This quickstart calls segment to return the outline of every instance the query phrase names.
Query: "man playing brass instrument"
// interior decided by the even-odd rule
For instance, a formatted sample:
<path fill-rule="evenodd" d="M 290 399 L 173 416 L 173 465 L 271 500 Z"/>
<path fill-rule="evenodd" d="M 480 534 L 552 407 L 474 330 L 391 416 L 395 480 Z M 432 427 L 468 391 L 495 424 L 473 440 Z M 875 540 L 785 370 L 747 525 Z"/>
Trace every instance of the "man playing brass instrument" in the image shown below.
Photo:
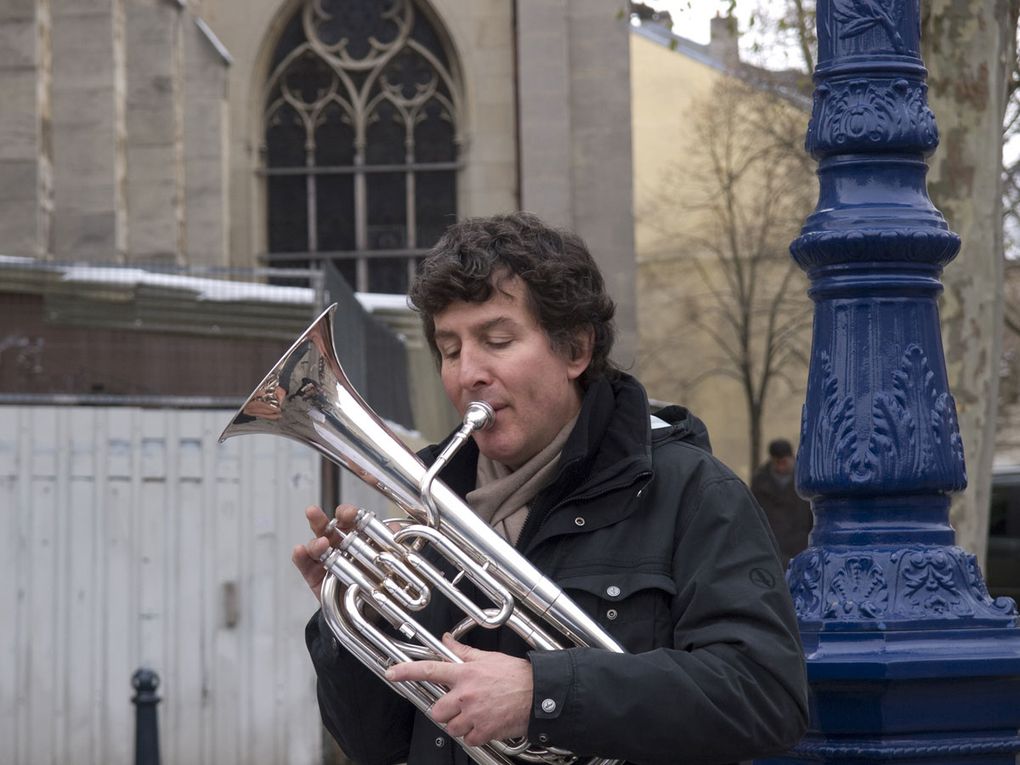
<path fill-rule="evenodd" d="M 684 408 L 671 406 L 651 414 L 643 386 L 610 364 L 614 307 L 595 262 L 578 236 L 548 227 L 531 214 L 464 220 L 450 228 L 426 258 L 409 294 L 436 357 L 446 393 L 461 414 L 472 400 L 489 402 L 496 412 L 494 427 L 478 432 L 438 476 L 625 647 L 628 654 L 590 648 L 535 651 L 508 629 L 472 630 L 459 641 L 442 638 L 465 663 L 418 661 L 396 665 L 386 672 L 389 680 L 431 680 L 451 689 L 430 710 L 445 732 L 339 647 L 319 614 L 309 623 L 305 638 L 318 676 L 318 696 L 324 724 L 347 754 L 357 763 L 463 763 L 468 757 L 448 736 L 462 736 L 469 746 L 517 736 L 575 752 L 638 763 L 730 763 L 780 752 L 794 745 L 807 727 L 806 672 L 792 605 L 766 519 L 742 481 L 711 455 L 705 426 Z M 313 506 L 306 512 L 316 539 L 294 549 L 293 561 L 317 596 L 324 576 L 319 557 L 327 548 L 325 513 Z M 441 633 L 459 620 L 439 597 L 420 616 L 421 623 Z M 351 528 L 356 508 L 342 504 L 335 513 L 341 528 Z M 434 446 L 420 455 L 428 465 L 439 452 Z"/>

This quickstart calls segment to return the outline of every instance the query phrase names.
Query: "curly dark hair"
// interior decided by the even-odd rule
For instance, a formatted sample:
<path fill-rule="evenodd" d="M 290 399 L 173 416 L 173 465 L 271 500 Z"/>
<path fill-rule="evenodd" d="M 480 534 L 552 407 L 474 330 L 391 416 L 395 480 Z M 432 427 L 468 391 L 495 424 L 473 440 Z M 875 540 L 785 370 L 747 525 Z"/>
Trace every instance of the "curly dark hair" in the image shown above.
<path fill-rule="evenodd" d="M 578 334 L 589 328 L 593 331 L 592 360 L 579 379 L 584 387 L 600 376 L 613 377 L 618 373 L 609 356 L 615 337 L 614 316 L 615 304 L 606 291 L 603 277 L 583 240 L 572 232 L 551 227 L 532 213 L 517 212 L 509 214 L 466 219 L 449 227 L 421 264 L 409 292 L 410 303 L 421 315 L 429 345 L 438 365 L 441 356 L 434 340 L 435 316 L 455 301 L 481 303 L 488 300 L 504 279 L 518 277 L 526 284 L 529 306 L 549 338 L 553 348 L 574 358 L 579 353 Z"/>

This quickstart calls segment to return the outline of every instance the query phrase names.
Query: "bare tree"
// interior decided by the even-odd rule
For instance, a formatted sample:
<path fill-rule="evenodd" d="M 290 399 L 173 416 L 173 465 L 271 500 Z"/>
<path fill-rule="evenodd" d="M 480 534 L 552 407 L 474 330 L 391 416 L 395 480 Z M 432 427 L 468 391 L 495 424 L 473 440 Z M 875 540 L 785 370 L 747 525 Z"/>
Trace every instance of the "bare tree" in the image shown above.
<path fill-rule="evenodd" d="M 1016 62 L 1016 24 L 1020 0 L 930 0 L 922 4 L 922 53 L 929 72 L 929 102 L 940 126 L 940 148 L 930 160 L 929 191 L 933 201 L 964 241 L 958 258 L 943 272 L 944 294 L 940 308 L 949 381 L 955 397 L 968 468 L 969 489 L 954 498 L 951 516 L 959 542 L 983 560 L 987 541 L 988 508 L 997 418 L 997 393 L 1003 330 L 1003 128 L 1007 111 L 1007 96 Z"/>
<path fill-rule="evenodd" d="M 685 311 L 673 313 L 677 326 L 661 326 L 659 341 L 645 348 L 642 369 L 657 368 L 682 386 L 693 387 L 720 375 L 737 381 L 742 392 L 749 425 L 749 466 L 752 471 L 760 462 L 762 451 L 762 422 L 775 382 L 783 379 L 793 390 L 802 391 L 807 359 L 806 329 L 810 316 L 803 276 L 790 257 L 787 246 L 814 202 L 817 184 L 800 144 L 808 114 L 769 91 L 728 78 L 720 80 L 710 98 L 700 102 L 691 116 L 695 139 L 688 161 L 668 174 L 669 182 L 648 216 L 667 237 L 678 243 L 677 249 L 667 249 L 643 263 L 645 289 L 675 292 L 676 279 L 693 270 L 698 280 L 684 292 Z M 692 339 L 708 340 L 715 353 L 692 360 L 688 350 Z"/>

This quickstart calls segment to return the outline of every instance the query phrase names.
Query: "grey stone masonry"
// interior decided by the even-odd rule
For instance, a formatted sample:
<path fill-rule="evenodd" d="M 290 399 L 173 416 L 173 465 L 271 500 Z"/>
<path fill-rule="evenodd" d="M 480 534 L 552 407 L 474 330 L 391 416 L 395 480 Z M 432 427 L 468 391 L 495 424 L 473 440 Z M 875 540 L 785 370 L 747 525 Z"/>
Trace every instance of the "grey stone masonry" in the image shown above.
<path fill-rule="evenodd" d="M 229 56 L 212 33 L 184 4 L 171 0 L 1 0 L 0 11 L 0 254 L 102 263 L 223 265 L 226 261 L 226 91 Z"/>
<path fill-rule="evenodd" d="M 127 142 L 128 244 L 131 262 L 143 264 L 175 264 L 184 262 L 183 247 L 184 242 L 182 114 L 179 108 L 182 90 L 181 63 L 181 35 L 182 15 L 180 7 L 162 0 L 126 0 L 127 103 Z"/>
<path fill-rule="evenodd" d="M 27 256 L 39 256 L 46 248 L 41 240 L 45 230 L 40 211 L 39 195 L 45 188 L 45 177 L 41 175 L 39 158 L 45 123 L 48 130 L 48 107 L 40 98 L 37 88 L 37 78 L 43 76 L 48 68 L 47 48 L 49 40 L 48 18 L 37 19 L 35 4 L 32 0 L 4 0 L 0 5 L 0 81 L 3 85 L 0 113 L 0 241 L 0 253 Z"/>
<path fill-rule="evenodd" d="M 521 206 L 558 225 L 564 225 L 577 231 L 585 240 L 604 273 L 608 287 L 617 303 L 616 320 L 618 335 L 614 359 L 625 367 L 632 365 L 637 347 L 636 294 L 633 206 L 630 97 L 629 20 L 617 0 L 520 0 L 517 6 Z"/>
<path fill-rule="evenodd" d="M 228 61 L 216 46 L 217 41 L 196 20 L 186 24 L 183 30 L 185 60 L 184 67 L 184 123 L 186 254 L 190 264 L 224 266 L 228 264 L 228 168 L 226 152 L 228 144 Z"/>
<path fill-rule="evenodd" d="M 571 132 L 569 48 L 568 0 L 522 0 L 517 7 L 520 146 L 521 207 L 539 215 L 551 224 L 569 227 L 574 226 L 571 160 Z"/>
<path fill-rule="evenodd" d="M 572 69 L 570 102 L 572 117 L 572 148 L 575 228 L 586 240 L 605 276 L 608 289 L 616 301 L 617 342 L 614 348 L 614 360 L 626 368 L 634 363 L 637 347 L 636 293 L 633 203 L 633 169 L 631 135 L 630 66 L 630 28 L 628 15 L 620 12 L 621 4 L 613 0 L 570 0 L 570 58 Z"/>
<path fill-rule="evenodd" d="M 124 259 L 126 245 L 124 166 L 123 10 L 120 0 L 51 0 L 52 20 L 52 147 L 54 207 L 51 252 L 59 260 L 111 261 Z"/>

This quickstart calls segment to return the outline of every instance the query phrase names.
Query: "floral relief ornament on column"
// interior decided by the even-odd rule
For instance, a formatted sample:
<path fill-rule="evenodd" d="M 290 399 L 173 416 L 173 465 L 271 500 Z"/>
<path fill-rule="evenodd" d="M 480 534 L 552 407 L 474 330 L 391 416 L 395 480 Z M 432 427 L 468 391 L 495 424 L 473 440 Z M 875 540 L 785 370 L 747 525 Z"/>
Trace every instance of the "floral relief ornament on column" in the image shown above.
<path fill-rule="evenodd" d="M 905 613 L 923 615 L 927 614 L 942 615 L 969 616 L 973 614 L 973 609 L 961 595 L 961 583 L 958 579 L 959 571 L 954 560 L 948 555 L 945 547 L 932 549 L 908 551 L 902 556 L 900 578 L 902 585 L 899 595 L 899 607 Z M 895 564 L 898 556 L 894 555 L 892 560 Z"/>
<path fill-rule="evenodd" d="M 919 345 L 911 343 L 903 354 L 900 369 L 893 372 L 893 388 L 891 392 L 882 391 L 875 395 L 873 406 L 874 427 L 869 452 L 877 454 L 881 474 L 898 480 L 931 476 L 937 483 L 945 483 L 951 491 L 962 489 L 966 484 L 963 448 L 955 413 L 955 404 L 950 394 L 938 388 L 927 357 Z M 927 423 L 922 419 L 926 413 L 928 417 Z M 913 420 L 916 413 L 920 421 Z"/>
<path fill-rule="evenodd" d="M 999 618 L 1017 616 L 1016 604 L 1009 597 L 991 598 L 979 573 L 975 557 L 958 547 L 914 546 L 902 549 L 868 552 L 810 548 L 792 561 L 786 576 L 799 620 L 809 623 L 824 620 L 847 622 L 878 622 L 891 626 L 898 622 L 908 623 L 923 619 Z"/>
<path fill-rule="evenodd" d="M 938 143 L 938 131 L 934 116 L 927 104 L 925 85 L 898 78 L 886 84 L 877 84 L 871 80 L 855 79 L 840 83 L 832 83 L 819 86 L 814 93 L 815 113 L 809 126 L 808 140 L 817 146 L 830 149 L 843 149 L 853 146 L 881 145 L 884 150 L 890 145 L 909 145 L 914 149 L 926 152 L 934 149 Z"/>
<path fill-rule="evenodd" d="M 849 465 L 849 479 L 856 484 L 890 481 L 900 483 L 910 480 L 936 485 L 950 491 L 961 490 L 966 484 L 963 450 L 952 395 L 938 387 L 927 357 L 919 345 L 912 343 L 903 352 L 900 368 L 893 372 L 891 390 L 880 390 L 873 397 L 870 430 L 862 440 L 854 399 L 849 395 L 840 395 L 838 380 L 828 354 L 821 353 L 823 408 L 816 420 L 810 452 L 810 482 L 822 486 L 837 481 Z"/>
<path fill-rule="evenodd" d="M 838 567 L 833 576 L 829 591 L 830 596 L 825 614 L 825 618 L 856 617 L 870 619 L 881 618 L 887 610 L 889 595 L 889 588 L 882 568 L 873 556 L 856 554 L 842 559 L 842 566 Z"/>
<path fill-rule="evenodd" d="M 842 25 L 839 29 L 839 38 L 846 39 L 859 36 L 877 28 L 882 29 L 887 35 L 896 53 L 904 53 L 904 44 L 898 29 L 902 16 L 902 0 L 891 0 L 885 3 L 874 0 L 832 0 L 833 15 Z"/>

